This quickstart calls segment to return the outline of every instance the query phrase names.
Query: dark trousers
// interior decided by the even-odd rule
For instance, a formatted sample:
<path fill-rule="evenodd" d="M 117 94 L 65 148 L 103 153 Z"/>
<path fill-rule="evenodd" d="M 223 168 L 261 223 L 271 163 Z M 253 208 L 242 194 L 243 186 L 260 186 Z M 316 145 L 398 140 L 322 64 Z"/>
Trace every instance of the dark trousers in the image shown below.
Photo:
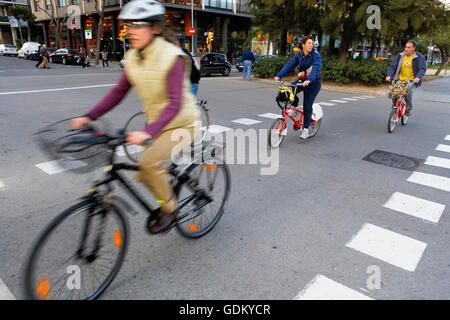
<path fill-rule="evenodd" d="M 102 59 L 103 67 L 105 67 L 105 62 L 106 63 L 106 67 L 107 65 L 109 68 L 108 60 L 106 59 Z"/>
<path fill-rule="evenodd" d="M 303 122 L 304 124 L 304 128 L 309 128 L 311 121 L 313 106 L 315 100 L 321 88 L 321 80 L 317 80 L 305 87 L 298 87 L 297 92 L 303 91 L 304 97 L 303 104 L 304 118 Z M 299 99 L 296 95 L 293 105 L 298 106 Z M 293 84 L 297 84 L 296 80 Z M 295 90 L 295 85 L 292 89 Z"/>
<path fill-rule="evenodd" d="M 37 67 L 42 63 L 43 59 L 43 57 L 41 56 L 39 56 L 39 59 L 36 65 L 34 66 Z"/>

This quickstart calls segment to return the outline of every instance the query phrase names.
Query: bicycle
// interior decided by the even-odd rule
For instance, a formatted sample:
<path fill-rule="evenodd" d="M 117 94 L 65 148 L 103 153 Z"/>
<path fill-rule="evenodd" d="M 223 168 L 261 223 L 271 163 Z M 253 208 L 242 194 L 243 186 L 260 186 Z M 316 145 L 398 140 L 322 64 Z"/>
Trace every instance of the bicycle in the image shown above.
<path fill-rule="evenodd" d="M 148 215 L 146 225 L 147 231 L 160 216 L 160 210 L 153 208 L 119 172 L 123 170 L 137 171 L 139 166 L 115 162 L 115 150 L 124 144 L 126 136 L 122 128 L 113 136 L 99 131 L 91 125 L 79 129 L 70 129 L 63 138 L 53 141 L 59 146 L 52 152 L 65 153 L 72 157 L 79 152 L 85 157 L 87 150 L 100 146 L 108 148 L 107 156 L 108 160 L 103 178 L 94 182 L 92 188 L 81 197 L 81 201 L 59 214 L 47 225 L 34 242 L 26 261 L 24 272 L 24 286 L 25 294 L 28 299 L 97 299 L 108 287 L 117 275 L 123 263 L 129 244 L 129 228 L 127 219 L 123 211 L 136 215 L 137 213 L 127 201 L 113 194 L 112 182 L 117 182 L 144 210 Z M 174 192 L 178 200 L 179 213 L 174 221 L 162 234 L 175 227 L 186 238 L 199 238 L 211 231 L 223 215 L 229 196 L 231 182 L 228 166 L 224 163 L 218 164 L 213 160 L 208 160 L 203 157 L 197 162 L 193 161 L 183 167 L 171 162 L 168 167 Z M 90 154 L 96 156 L 105 154 L 104 149 L 99 152 L 91 150 Z"/>
<path fill-rule="evenodd" d="M 391 85 L 389 94 L 388 95 L 389 99 L 396 99 L 396 102 L 393 102 L 391 111 L 389 115 L 388 123 L 387 128 L 389 133 L 393 133 L 399 119 L 401 119 L 401 125 L 406 125 L 409 116 L 405 115 L 406 105 L 406 98 L 408 94 L 408 82 L 405 82 L 398 80 L 392 81 L 392 85 Z"/>
<path fill-rule="evenodd" d="M 276 119 L 271 125 L 268 136 L 268 143 L 273 148 L 279 147 L 287 134 L 287 119 L 289 118 L 294 122 L 293 127 L 294 132 L 300 129 L 303 129 L 304 113 L 303 109 L 298 108 L 291 106 L 296 99 L 298 103 L 298 97 L 296 96 L 298 88 L 302 87 L 302 82 L 301 80 L 293 86 L 296 88 L 292 92 L 292 85 L 285 86 L 283 81 L 278 81 L 278 94 L 276 98 L 277 105 L 282 111 L 281 118 Z M 323 116 L 323 111 L 319 104 L 314 104 L 309 131 L 310 131 L 309 138 L 315 137 L 320 127 Z"/>
<path fill-rule="evenodd" d="M 141 111 L 133 115 L 126 123 L 124 129 L 126 134 L 135 131 L 140 131 L 144 129 L 147 123 L 145 112 Z M 209 111 L 206 98 L 201 100 L 197 101 L 201 112 L 201 116 L 202 134 L 198 140 L 193 143 L 198 144 L 202 142 L 205 138 L 208 132 L 210 124 Z M 132 145 L 127 145 L 124 151 L 127 157 L 132 161 L 137 163 L 140 152 L 144 149 L 140 147 Z"/>

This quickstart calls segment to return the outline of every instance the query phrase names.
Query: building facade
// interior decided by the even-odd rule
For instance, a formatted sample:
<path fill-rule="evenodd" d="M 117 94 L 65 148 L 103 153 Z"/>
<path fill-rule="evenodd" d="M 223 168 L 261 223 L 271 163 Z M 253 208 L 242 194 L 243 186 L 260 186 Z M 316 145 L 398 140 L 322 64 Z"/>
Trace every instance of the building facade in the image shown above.
<path fill-rule="evenodd" d="M 128 45 L 126 40 L 121 41 L 119 35 L 122 27 L 118 18 L 121 8 L 130 0 L 30 0 L 31 8 L 39 23 L 43 24 L 42 33 L 42 41 L 53 47 L 64 47 L 77 50 L 80 46 L 86 47 L 90 54 L 96 49 L 97 40 L 100 5 L 104 5 L 104 11 L 103 30 L 100 36 L 101 41 L 100 50 L 107 50 L 116 59 L 120 59 Z M 159 0 L 166 6 L 166 25 L 180 37 L 184 38 L 184 44 L 187 49 L 195 53 L 204 52 L 208 50 L 205 33 L 214 32 L 211 51 L 225 53 L 230 60 L 236 59 L 242 52 L 247 40 L 248 34 L 252 27 L 249 0 Z M 189 31 L 191 27 L 195 27 L 195 34 L 190 36 Z"/>

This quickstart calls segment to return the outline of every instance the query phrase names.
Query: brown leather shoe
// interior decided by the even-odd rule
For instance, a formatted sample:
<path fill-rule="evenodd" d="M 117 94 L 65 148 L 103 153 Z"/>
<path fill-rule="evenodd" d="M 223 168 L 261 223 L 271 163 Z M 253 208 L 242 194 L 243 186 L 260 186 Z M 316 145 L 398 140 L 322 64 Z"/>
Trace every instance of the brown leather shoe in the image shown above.
<path fill-rule="evenodd" d="M 169 214 L 163 214 L 161 218 L 152 226 L 148 230 L 152 233 L 158 233 L 166 229 L 175 219 L 178 213 L 178 210 L 176 210 Z"/>

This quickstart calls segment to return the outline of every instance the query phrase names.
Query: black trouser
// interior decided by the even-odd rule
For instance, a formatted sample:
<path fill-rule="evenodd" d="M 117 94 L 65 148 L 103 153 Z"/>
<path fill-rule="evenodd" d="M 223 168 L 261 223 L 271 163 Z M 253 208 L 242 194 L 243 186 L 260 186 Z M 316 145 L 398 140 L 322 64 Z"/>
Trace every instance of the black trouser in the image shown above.
<path fill-rule="evenodd" d="M 37 64 L 34 66 L 37 67 L 42 63 L 43 59 L 43 57 L 41 56 L 39 56 L 39 60 Z"/>
<path fill-rule="evenodd" d="M 103 59 L 102 58 L 103 67 L 105 67 L 105 62 L 108 67 L 109 67 L 108 60 L 106 59 L 107 60 Z"/>

